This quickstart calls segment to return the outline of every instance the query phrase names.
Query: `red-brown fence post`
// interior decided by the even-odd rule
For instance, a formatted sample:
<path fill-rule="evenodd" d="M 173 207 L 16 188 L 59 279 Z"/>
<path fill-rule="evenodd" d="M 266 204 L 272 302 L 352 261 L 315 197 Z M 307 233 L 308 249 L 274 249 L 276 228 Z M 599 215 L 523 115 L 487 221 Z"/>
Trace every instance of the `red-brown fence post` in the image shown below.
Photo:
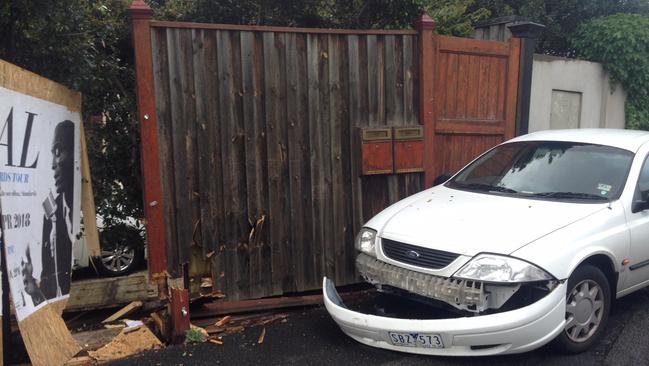
<path fill-rule="evenodd" d="M 425 188 L 432 187 L 436 172 L 435 170 L 434 149 L 434 139 L 435 135 L 434 126 L 434 68 L 435 46 L 433 36 L 433 32 L 437 23 L 430 17 L 424 13 L 415 21 L 415 26 L 419 33 L 418 39 L 419 47 L 419 87 L 420 93 L 419 114 L 420 122 L 424 127 L 424 156 Z"/>
<path fill-rule="evenodd" d="M 138 116 L 141 138 L 141 150 L 144 197 L 144 208 L 146 220 L 146 228 L 148 255 L 148 266 L 151 279 L 157 283 L 159 288 L 159 296 L 163 299 L 167 297 L 166 278 L 167 265 L 166 242 L 164 226 L 164 206 L 160 168 L 160 162 L 153 71 L 150 22 L 153 12 L 151 8 L 142 0 L 134 0 L 129 9 L 132 19 L 133 42 L 136 70 Z"/>

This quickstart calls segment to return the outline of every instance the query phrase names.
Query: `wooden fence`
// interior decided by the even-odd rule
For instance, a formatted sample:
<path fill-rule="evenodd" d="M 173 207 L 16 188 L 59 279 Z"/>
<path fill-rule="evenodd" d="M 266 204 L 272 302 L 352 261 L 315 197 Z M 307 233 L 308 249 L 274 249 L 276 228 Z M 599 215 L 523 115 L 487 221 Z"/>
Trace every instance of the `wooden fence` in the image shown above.
<path fill-rule="evenodd" d="M 323 274 L 332 277 L 340 284 L 355 282 L 353 239 L 363 222 L 388 204 L 423 189 L 422 173 L 360 177 L 358 127 L 418 125 L 418 52 L 416 31 L 337 33 L 308 30 L 275 29 L 152 22 L 152 43 L 157 111 L 165 210 L 170 269 L 179 269 L 181 264 L 190 262 L 190 246 L 202 246 L 204 255 L 211 258 L 214 287 L 232 299 L 256 297 L 318 288 Z"/>
<path fill-rule="evenodd" d="M 134 37 L 138 78 L 138 103 L 142 131 L 146 209 L 151 273 L 164 298 L 167 272 L 173 277 L 172 292 L 179 289 L 177 278 L 184 278 L 184 288 L 210 274 L 215 291 L 222 291 L 229 300 L 260 297 L 319 288 L 322 276 L 332 277 L 339 285 L 356 282 L 354 237 L 364 222 L 389 204 L 428 187 L 436 174 L 459 168 L 481 151 L 513 135 L 515 124 L 520 40 L 505 42 L 478 41 L 433 35 L 434 21 L 426 17 L 419 18 L 418 31 L 352 30 L 327 30 L 185 23 L 150 21 L 151 10 L 141 0 L 131 7 L 134 18 Z M 424 126 L 424 146 L 409 152 L 424 150 L 422 173 L 362 175 L 360 127 Z M 177 319 L 183 319 L 180 305 L 172 307 Z"/>

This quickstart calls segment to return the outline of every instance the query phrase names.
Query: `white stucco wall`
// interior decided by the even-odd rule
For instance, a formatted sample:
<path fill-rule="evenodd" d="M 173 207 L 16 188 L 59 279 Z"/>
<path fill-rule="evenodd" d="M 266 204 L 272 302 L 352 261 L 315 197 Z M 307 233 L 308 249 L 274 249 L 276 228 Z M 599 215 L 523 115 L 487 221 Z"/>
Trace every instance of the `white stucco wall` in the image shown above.
<path fill-rule="evenodd" d="M 579 128 L 625 128 L 624 106 L 626 95 L 619 85 L 612 94 L 609 84 L 609 79 L 601 64 L 593 62 L 542 55 L 534 55 L 531 92 L 529 132 L 551 129 L 552 98 L 553 90 L 581 93 Z M 575 113 L 574 109 L 569 109 Z"/>

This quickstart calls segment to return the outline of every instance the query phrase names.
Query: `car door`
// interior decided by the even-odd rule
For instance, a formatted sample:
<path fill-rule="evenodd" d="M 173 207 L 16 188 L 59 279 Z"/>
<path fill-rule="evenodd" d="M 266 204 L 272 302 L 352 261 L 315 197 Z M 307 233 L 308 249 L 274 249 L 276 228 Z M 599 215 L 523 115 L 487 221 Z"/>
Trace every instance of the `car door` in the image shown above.
<path fill-rule="evenodd" d="M 630 234 L 631 244 L 629 262 L 627 266 L 628 270 L 626 287 L 640 287 L 649 281 L 649 210 L 644 210 L 634 213 L 632 209 L 632 203 L 627 206 L 627 220 Z M 633 200 L 645 199 L 649 198 L 649 159 L 645 156 L 636 184 Z"/>

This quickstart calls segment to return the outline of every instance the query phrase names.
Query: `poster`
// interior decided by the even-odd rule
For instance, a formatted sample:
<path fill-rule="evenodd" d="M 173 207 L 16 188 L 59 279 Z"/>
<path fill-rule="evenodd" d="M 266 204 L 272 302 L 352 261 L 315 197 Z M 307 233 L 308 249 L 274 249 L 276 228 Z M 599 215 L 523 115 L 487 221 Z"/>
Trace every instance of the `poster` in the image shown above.
<path fill-rule="evenodd" d="M 6 259 L 11 292 L 18 322 L 49 303 L 67 299 L 69 295 L 72 263 L 72 249 L 80 231 L 80 151 L 79 142 L 80 114 L 63 106 L 22 94 L 0 87 L 0 207 L 2 228 L 4 232 Z"/>

